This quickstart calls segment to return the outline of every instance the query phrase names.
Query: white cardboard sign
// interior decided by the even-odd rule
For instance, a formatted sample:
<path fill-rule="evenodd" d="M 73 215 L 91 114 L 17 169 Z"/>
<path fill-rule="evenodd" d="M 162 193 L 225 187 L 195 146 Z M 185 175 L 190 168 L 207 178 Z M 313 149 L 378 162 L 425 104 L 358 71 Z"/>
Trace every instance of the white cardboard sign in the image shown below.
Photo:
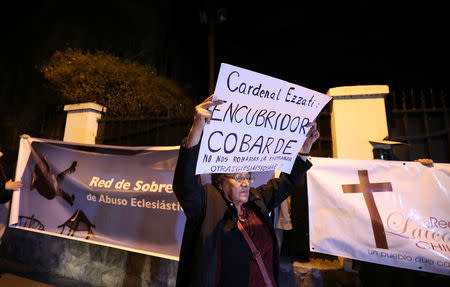
<path fill-rule="evenodd" d="M 305 126 L 314 120 L 331 98 L 323 94 L 279 79 L 227 64 L 223 63 L 220 68 L 213 99 L 225 101 L 221 105 L 211 108 L 212 114 L 211 123 L 204 128 L 196 170 L 196 174 L 217 173 L 257 172 L 276 170 L 290 173 L 296 157 L 306 139 L 305 135 L 310 128 Z"/>

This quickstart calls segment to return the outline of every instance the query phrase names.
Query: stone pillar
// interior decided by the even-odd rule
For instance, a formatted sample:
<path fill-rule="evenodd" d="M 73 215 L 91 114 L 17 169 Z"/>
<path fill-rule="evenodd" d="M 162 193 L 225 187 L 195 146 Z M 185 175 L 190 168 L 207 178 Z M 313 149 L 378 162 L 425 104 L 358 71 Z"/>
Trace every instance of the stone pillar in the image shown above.
<path fill-rule="evenodd" d="M 331 117 L 331 128 L 333 147 L 333 158 L 373 159 L 373 148 L 369 141 L 372 140 L 384 140 L 388 135 L 388 131 L 385 107 L 385 95 L 389 93 L 389 87 L 386 85 L 370 85 L 366 86 L 347 86 L 332 88 L 326 94 L 333 97 Z"/>
<path fill-rule="evenodd" d="M 64 239 L 65 246 L 59 252 L 60 265 L 51 271 L 61 276 L 83 282 L 88 282 L 94 286 L 101 286 L 102 282 L 102 275 L 106 268 L 102 261 L 110 253 L 108 248 L 100 245 L 96 245 L 85 242 L 79 242 L 74 240 Z M 88 144 L 95 144 L 98 126 L 98 121 L 101 117 L 102 113 L 106 112 L 106 108 L 96 103 L 90 102 L 77 104 L 65 105 L 64 109 L 67 113 L 66 122 L 63 141 Z M 114 270 L 115 279 L 119 282 L 123 275 L 122 269 L 126 258 L 126 251 L 119 251 L 120 257 L 120 262 L 109 266 L 109 270 Z"/>
<path fill-rule="evenodd" d="M 331 116 L 331 129 L 333 148 L 333 158 L 340 158 L 365 159 L 374 159 L 373 151 L 373 147 L 370 141 L 379 141 L 385 139 L 388 135 L 387 121 L 385 107 L 385 95 L 389 93 L 389 88 L 385 85 L 370 85 L 366 86 L 347 86 L 330 88 L 326 95 L 333 97 Z M 354 272 L 351 258 L 338 258 L 342 263 L 345 271 L 350 272 Z"/>
<path fill-rule="evenodd" d="M 102 113 L 106 112 L 106 108 L 96 103 L 90 102 L 85 103 L 66 105 L 63 109 L 68 112 L 67 115 L 64 136 L 64 141 L 91 144 L 95 144 L 95 140 L 97 133 L 98 125 L 98 121 L 101 117 Z"/>

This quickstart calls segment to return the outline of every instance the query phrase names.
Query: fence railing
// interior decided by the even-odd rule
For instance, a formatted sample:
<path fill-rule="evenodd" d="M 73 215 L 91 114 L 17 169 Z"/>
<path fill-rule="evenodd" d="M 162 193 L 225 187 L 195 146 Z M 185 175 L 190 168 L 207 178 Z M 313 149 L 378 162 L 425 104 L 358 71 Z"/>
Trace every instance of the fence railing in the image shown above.
<path fill-rule="evenodd" d="M 137 120 L 99 120 L 98 131 L 96 141 L 99 144 L 117 145 L 132 146 L 163 146 L 180 145 L 181 141 L 188 133 L 191 123 L 190 119 L 173 119 L 166 117 L 156 117 L 156 118 Z"/>
<path fill-rule="evenodd" d="M 427 88 L 415 89 L 391 88 L 391 92 L 386 97 L 386 108 L 390 140 L 405 142 L 405 145 L 394 147 L 396 156 L 402 160 L 414 160 L 420 158 L 430 158 L 437 162 L 450 163 L 450 127 L 449 90 L 441 88 L 437 89 Z M 101 144 L 136 146 L 152 146 L 179 145 L 188 132 L 193 119 L 174 119 L 167 117 L 160 117 L 143 120 L 99 120 L 99 128 L 96 143 Z M 321 136 L 311 152 L 313 156 L 332 157 L 332 144 L 330 122 L 330 105 L 327 105 L 317 118 L 318 126 Z M 39 135 L 31 135 L 46 138 L 62 140 L 64 123 L 61 113 L 53 115 L 48 115 L 43 123 Z M 15 137 L 19 136 L 19 131 Z"/>
<path fill-rule="evenodd" d="M 450 126 L 449 94 L 449 90 L 441 89 L 424 88 L 410 89 L 395 89 L 395 87 L 386 98 L 386 107 L 388 119 L 389 133 L 389 139 L 403 142 L 407 145 L 398 147 L 398 153 L 402 159 L 414 160 L 420 158 L 430 158 L 437 162 L 450 162 Z"/>

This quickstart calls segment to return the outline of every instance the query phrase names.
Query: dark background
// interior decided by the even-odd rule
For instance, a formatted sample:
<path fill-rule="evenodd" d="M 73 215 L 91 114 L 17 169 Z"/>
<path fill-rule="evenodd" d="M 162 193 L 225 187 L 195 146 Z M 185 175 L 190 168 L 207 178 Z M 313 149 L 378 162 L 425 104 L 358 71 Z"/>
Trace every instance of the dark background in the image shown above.
<path fill-rule="evenodd" d="M 337 86 L 387 84 L 392 92 L 386 100 L 391 139 L 408 142 L 402 160 L 412 160 L 423 157 L 431 158 L 436 162 L 450 162 L 450 137 L 448 83 L 449 52 L 448 29 L 448 10 L 444 1 L 439 4 L 429 1 L 250 1 L 240 0 L 190 1 L 160 0 L 156 1 L 118 0 L 44 0 L 22 1 L 2 1 L 0 9 L 0 150 L 5 153 L 3 159 L 8 177 L 13 178 L 20 134 L 27 133 L 34 137 L 61 139 L 65 117 L 61 103 L 44 88 L 45 81 L 35 68 L 57 51 L 69 47 L 92 51 L 99 50 L 154 66 L 160 74 L 175 80 L 184 90 L 186 94 L 198 102 L 207 97 L 212 90 L 220 63 L 224 62 L 275 77 L 325 93 L 331 88 Z M 128 136 L 113 133 L 129 129 L 127 123 L 101 121 L 103 143 L 125 145 L 162 145 L 159 139 L 171 138 L 147 128 L 159 125 L 161 121 L 132 123 L 135 131 L 142 127 L 143 132 Z M 321 138 L 315 146 L 322 152 L 314 156 L 327 156 L 331 150 L 331 131 L 323 127 L 330 121 L 326 110 L 322 119 Z M 183 137 L 189 124 L 181 123 L 170 128 L 171 136 Z M 306 225 L 299 228 L 302 237 L 295 242 L 308 246 L 303 230 L 308 230 Z M 304 225 L 305 205 L 295 205 Z M 21 239 L 16 252 L 27 255 L 22 249 Z M 164 143 L 170 145 L 180 144 L 178 140 Z"/>
<path fill-rule="evenodd" d="M 65 1 L 37 0 L 28 2 L 22 1 L 11 1 L 1 13 L 3 36 L 1 51 L 1 69 L 2 97 L 16 99 L 14 103 L 34 97 L 42 83 L 34 68 L 56 51 L 67 47 L 108 51 L 118 56 L 129 58 L 154 65 L 159 72 L 176 80 L 186 88 L 191 94 L 202 98 L 208 94 L 208 67 L 209 56 L 208 37 L 212 35 L 215 41 L 215 76 L 221 61 L 253 70 L 325 92 L 331 87 L 343 85 L 372 84 L 385 84 L 399 86 L 445 86 L 449 45 L 446 39 L 448 33 L 444 25 L 445 9 L 429 1 L 399 4 L 395 1 L 272 1 L 137 1 L 102 0 L 98 1 Z M 209 32 L 211 23 L 215 26 L 214 33 Z"/>

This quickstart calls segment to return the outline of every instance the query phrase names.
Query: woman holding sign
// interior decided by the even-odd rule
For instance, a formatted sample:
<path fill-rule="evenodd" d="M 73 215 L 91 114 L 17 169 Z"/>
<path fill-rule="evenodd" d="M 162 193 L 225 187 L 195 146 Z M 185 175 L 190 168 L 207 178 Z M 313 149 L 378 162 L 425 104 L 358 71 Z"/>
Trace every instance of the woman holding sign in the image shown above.
<path fill-rule="evenodd" d="M 201 185 L 199 179 L 195 172 L 203 128 L 210 123 L 211 113 L 208 108 L 222 104 L 220 100 L 212 101 L 212 95 L 195 108 L 194 121 L 185 143 L 181 146 L 173 183 L 173 189 L 187 217 L 181 249 L 177 278 L 177 286 L 200 286 L 204 287 L 225 286 L 278 286 L 279 261 L 277 241 L 269 214 L 276 207 L 293 191 L 303 175 L 312 165 L 307 159 L 312 145 L 319 137 L 315 122 L 311 123 L 302 150 L 298 155 L 290 174 L 282 173 L 279 178 L 269 180 L 266 184 L 255 188 L 249 187 L 255 178 L 248 172 L 229 174 L 212 174 L 211 178 L 212 184 Z"/>

